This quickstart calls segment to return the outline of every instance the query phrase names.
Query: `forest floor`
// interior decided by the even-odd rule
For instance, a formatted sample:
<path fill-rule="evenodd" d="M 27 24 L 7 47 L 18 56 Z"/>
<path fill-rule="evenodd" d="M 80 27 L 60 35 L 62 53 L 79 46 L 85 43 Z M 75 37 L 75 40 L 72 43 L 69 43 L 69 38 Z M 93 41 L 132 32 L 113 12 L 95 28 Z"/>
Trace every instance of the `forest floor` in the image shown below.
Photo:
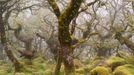
<path fill-rule="evenodd" d="M 124 58 L 118 57 L 102 58 L 96 58 L 92 60 L 88 60 L 87 62 L 81 62 L 80 60 L 76 59 L 74 59 L 74 60 L 76 75 L 134 75 L 134 57 L 132 56 L 130 57 Z M 19 60 L 24 67 L 23 68 L 21 72 L 19 72 L 15 73 L 15 75 L 53 75 L 53 72 L 56 64 L 51 61 L 47 61 L 40 57 L 39 57 L 37 58 L 36 58 L 32 60 L 32 64 L 29 64 L 29 60 L 24 59 L 20 60 Z M 14 67 L 11 64 L 11 63 L 3 61 L 0 61 L 0 75 L 14 75 L 14 71 Z M 64 75 L 64 67 L 63 64 L 60 71 L 60 75 Z M 24 62 L 21 62 L 22 61 Z"/>

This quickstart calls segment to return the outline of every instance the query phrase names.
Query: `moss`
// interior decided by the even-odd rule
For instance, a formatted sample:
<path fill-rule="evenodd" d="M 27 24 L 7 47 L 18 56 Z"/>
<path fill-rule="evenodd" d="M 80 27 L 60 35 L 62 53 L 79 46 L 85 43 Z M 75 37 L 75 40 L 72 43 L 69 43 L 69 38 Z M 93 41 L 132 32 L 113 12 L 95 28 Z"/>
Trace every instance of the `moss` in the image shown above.
<path fill-rule="evenodd" d="M 76 73 L 76 75 L 84 75 L 82 74 Z"/>
<path fill-rule="evenodd" d="M 80 69 L 76 69 L 75 72 L 80 74 L 84 74 L 85 70 L 82 68 L 78 68 Z"/>
<path fill-rule="evenodd" d="M 110 58 L 106 61 L 108 65 L 112 70 L 113 71 L 116 67 L 126 64 L 126 60 L 122 58 L 118 57 L 112 57 Z"/>
<path fill-rule="evenodd" d="M 25 73 L 15 73 L 15 75 L 25 75 Z"/>
<path fill-rule="evenodd" d="M 0 70 L 0 75 L 5 75 L 7 73 L 3 70 Z"/>
<path fill-rule="evenodd" d="M 134 65 L 129 64 L 125 64 L 127 65 L 120 66 L 115 69 L 114 74 L 115 75 L 134 75 Z"/>
<path fill-rule="evenodd" d="M 63 75 L 64 75 L 65 71 L 64 73 L 64 65 L 61 65 L 60 74 Z"/>
<path fill-rule="evenodd" d="M 44 75 L 52 75 L 53 72 L 51 71 L 53 70 L 47 69 L 44 73 Z"/>
<path fill-rule="evenodd" d="M 14 68 L 10 65 L 6 71 L 8 72 L 6 73 L 12 73 L 13 69 Z"/>
<path fill-rule="evenodd" d="M 105 58 L 101 56 L 96 56 L 93 60 L 93 61 L 98 60 L 104 60 Z"/>
<path fill-rule="evenodd" d="M 22 71 L 16 73 L 15 75 L 47 75 L 45 74 L 48 69 L 48 68 L 52 70 L 53 71 L 52 67 L 53 68 L 54 68 L 54 64 L 50 64 L 45 62 L 45 60 L 40 57 L 37 57 L 39 58 L 34 58 L 36 59 L 32 60 L 32 63 L 34 64 L 30 65 L 25 62 L 28 60 L 23 59 L 19 60 L 20 62 L 23 66 L 20 70 Z M 14 75 L 15 72 L 14 67 L 12 64 L 11 66 L 9 62 L 2 63 L 4 62 L 2 61 L 0 61 L 0 66 L 1 64 L 0 69 L 0 75 Z"/>
<path fill-rule="evenodd" d="M 76 59 L 73 60 L 75 68 L 77 69 L 83 67 L 84 67 L 84 63 L 83 65 L 82 62 L 80 60 Z"/>
<path fill-rule="evenodd" d="M 88 59 L 82 63 L 86 64 L 84 65 L 87 65 L 91 63 L 92 62 Z"/>
<path fill-rule="evenodd" d="M 31 61 L 34 62 L 42 63 L 46 62 L 42 57 L 38 57 L 34 59 Z"/>
<path fill-rule="evenodd" d="M 40 70 L 37 72 L 33 72 L 32 75 L 45 75 L 45 71 L 44 70 Z"/>
<path fill-rule="evenodd" d="M 130 56 L 126 58 L 125 59 L 128 64 L 133 64 L 134 66 L 134 56 Z"/>
<path fill-rule="evenodd" d="M 43 70 L 45 70 L 45 65 L 47 64 L 39 64 L 38 67 L 39 68 Z"/>
<path fill-rule="evenodd" d="M 97 66 L 103 62 L 104 64 L 105 62 L 105 58 L 103 57 L 97 57 L 99 56 L 96 57 L 90 61 L 91 65 L 96 65 Z"/>
<path fill-rule="evenodd" d="M 5 62 L 7 61 L 2 60 L 0 60 L 0 65 L 2 65 L 8 62 Z"/>
<path fill-rule="evenodd" d="M 24 67 L 23 69 L 22 67 L 22 72 L 26 73 L 26 75 L 29 74 L 35 75 L 32 73 L 37 73 L 37 75 L 38 75 L 39 72 L 41 73 L 39 75 L 43 75 L 42 72 L 44 72 L 48 67 L 46 69 L 46 62 L 40 57 L 37 58 L 33 59 L 32 61 L 32 65 L 30 65 L 24 62 L 28 61 L 24 59 L 25 60 L 21 60 Z M 47 65 L 49 65 L 48 63 Z M 50 68 L 50 67 L 49 66 L 49 68 Z"/>
<path fill-rule="evenodd" d="M 92 70 L 91 69 L 90 75 L 110 75 L 109 70 L 107 68 L 98 66 L 99 67 L 97 67 Z"/>
<path fill-rule="evenodd" d="M 86 65 L 86 67 L 84 67 L 85 72 L 89 72 L 88 73 L 93 69 L 92 65 Z"/>

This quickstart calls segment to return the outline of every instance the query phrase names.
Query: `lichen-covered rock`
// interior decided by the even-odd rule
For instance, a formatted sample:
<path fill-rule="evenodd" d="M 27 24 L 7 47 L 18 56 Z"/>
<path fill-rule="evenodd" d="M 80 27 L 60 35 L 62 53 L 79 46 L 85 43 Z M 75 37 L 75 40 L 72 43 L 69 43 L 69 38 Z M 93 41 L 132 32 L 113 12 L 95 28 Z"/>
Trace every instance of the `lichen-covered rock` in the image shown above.
<path fill-rule="evenodd" d="M 113 71 L 116 67 L 126 64 L 126 60 L 122 58 L 118 57 L 112 57 L 110 58 L 106 61 L 108 65 L 111 69 Z"/>
<path fill-rule="evenodd" d="M 109 71 L 110 70 L 105 67 L 97 66 L 99 67 L 97 67 L 90 71 L 90 75 L 110 75 Z"/>
<path fill-rule="evenodd" d="M 134 65 L 129 64 L 125 64 L 127 65 L 120 66 L 115 69 L 114 74 L 115 75 L 134 75 Z"/>

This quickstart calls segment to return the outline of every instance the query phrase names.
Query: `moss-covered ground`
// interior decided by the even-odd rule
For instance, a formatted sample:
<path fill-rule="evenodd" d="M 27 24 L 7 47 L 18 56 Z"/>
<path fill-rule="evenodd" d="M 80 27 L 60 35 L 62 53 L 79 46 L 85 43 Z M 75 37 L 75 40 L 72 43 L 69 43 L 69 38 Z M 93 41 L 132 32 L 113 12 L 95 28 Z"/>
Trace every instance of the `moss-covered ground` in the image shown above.
<path fill-rule="evenodd" d="M 90 60 L 91 61 L 88 60 L 89 63 L 83 63 L 79 60 L 77 59 L 74 60 L 76 75 L 134 75 L 134 65 L 132 61 L 134 60 L 134 57 L 132 60 L 132 57 L 126 59 L 118 57 L 111 57 L 107 59 L 100 58 L 102 59 L 100 59 Z M 0 61 L 0 75 L 53 75 L 55 67 L 56 64 L 54 62 L 45 60 L 43 58 L 39 57 L 34 59 L 33 59 L 31 64 L 30 61 L 25 59 L 19 60 L 20 62 L 23 66 L 22 70 L 21 71 L 23 72 L 15 72 L 14 69 L 13 64 L 12 66 L 11 62 Z M 64 67 L 63 65 L 61 66 L 60 75 L 64 75 Z"/>

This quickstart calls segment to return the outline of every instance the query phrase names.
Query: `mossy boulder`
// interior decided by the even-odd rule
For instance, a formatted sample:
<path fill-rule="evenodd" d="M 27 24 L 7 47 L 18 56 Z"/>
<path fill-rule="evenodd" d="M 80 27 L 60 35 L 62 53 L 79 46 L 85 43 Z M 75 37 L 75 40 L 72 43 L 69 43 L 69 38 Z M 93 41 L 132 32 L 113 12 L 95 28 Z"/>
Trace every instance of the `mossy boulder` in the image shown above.
<path fill-rule="evenodd" d="M 111 69 L 113 71 L 116 67 L 126 64 L 126 60 L 122 58 L 118 57 L 112 57 L 110 58 L 106 61 L 108 65 Z"/>
<path fill-rule="evenodd" d="M 115 75 L 134 75 L 134 65 L 129 64 L 125 64 L 127 65 L 120 66 L 115 69 L 114 74 Z"/>
<path fill-rule="evenodd" d="M 90 71 L 90 75 L 110 75 L 109 71 L 110 70 L 105 67 L 99 66 Z"/>

